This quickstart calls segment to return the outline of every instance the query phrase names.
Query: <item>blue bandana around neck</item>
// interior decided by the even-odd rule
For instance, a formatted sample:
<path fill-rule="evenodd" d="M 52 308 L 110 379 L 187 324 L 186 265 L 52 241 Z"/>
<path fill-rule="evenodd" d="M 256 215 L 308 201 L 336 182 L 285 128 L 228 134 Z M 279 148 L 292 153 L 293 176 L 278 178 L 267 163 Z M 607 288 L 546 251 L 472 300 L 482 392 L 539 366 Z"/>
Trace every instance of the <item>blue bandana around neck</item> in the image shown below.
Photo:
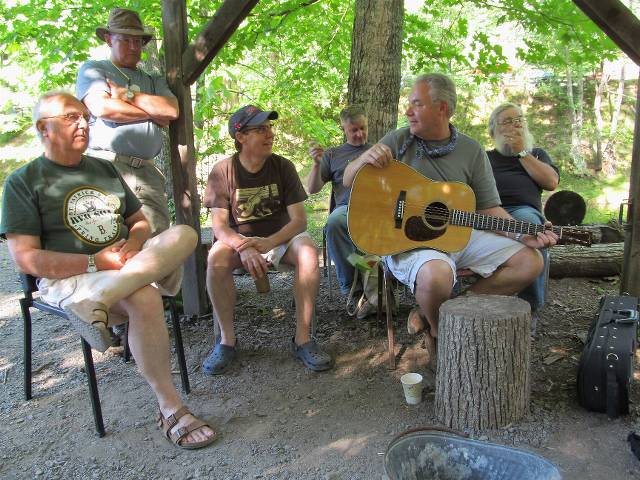
<path fill-rule="evenodd" d="M 416 156 L 419 161 L 426 158 L 438 158 L 446 155 L 450 153 L 455 149 L 458 135 L 457 130 L 452 124 L 449 124 L 449 129 L 451 134 L 449 143 L 445 145 L 430 147 L 427 141 L 411 133 L 398 151 L 398 156 L 401 157 L 405 154 L 407 149 L 414 141 L 417 143 L 416 148 Z"/>

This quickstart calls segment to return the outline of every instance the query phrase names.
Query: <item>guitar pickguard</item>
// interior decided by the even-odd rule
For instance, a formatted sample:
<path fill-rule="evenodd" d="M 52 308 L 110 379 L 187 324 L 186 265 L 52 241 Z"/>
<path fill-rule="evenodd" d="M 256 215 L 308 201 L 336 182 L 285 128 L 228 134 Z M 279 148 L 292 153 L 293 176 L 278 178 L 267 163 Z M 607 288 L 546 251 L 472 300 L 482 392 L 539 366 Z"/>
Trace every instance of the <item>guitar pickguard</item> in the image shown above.
<path fill-rule="evenodd" d="M 404 232 L 407 238 L 413 241 L 428 241 L 440 237 L 446 233 L 446 228 L 436 229 L 431 228 L 425 223 L 421 217 L 413 216 L 408 218 L 405 224 Z"/>

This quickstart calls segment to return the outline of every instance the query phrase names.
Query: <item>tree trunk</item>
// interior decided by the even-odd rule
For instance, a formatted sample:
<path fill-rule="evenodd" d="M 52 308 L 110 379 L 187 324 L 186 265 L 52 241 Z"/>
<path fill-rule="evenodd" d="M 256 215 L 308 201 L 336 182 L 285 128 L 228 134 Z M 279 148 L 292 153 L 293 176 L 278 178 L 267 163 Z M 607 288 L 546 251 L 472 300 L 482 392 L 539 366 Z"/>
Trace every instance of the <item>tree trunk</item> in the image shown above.
<path fill-rule="evenodd" d="M 601 171 L 603 166 L 603 158 L 602 135 L 604 124 L 602 113 L 602 98 L 608 83 L 608 77 L 604 71 L 604 63 L 601 61 L 600 70 L 601 78 L 599 82 L 596 82 L 594 101 L 595 129 L 596 152 L 593 164 L 593 168 L 595 172 Z"/>
<path fill-rule="evenodd" d="M 617 170 L 616 165 L 616 160 L 614 150 L 616 136 L 619 119 L 624 98 L 625 84 L 625 66 L 622 62 L 620 69 L 620 78 L 616 95 L 614 107 L 611 118 L 609 137 L 605 147 L 604 148 L 604 159 L 603 159 L 606 169 L 614 174 Z"/>
<path fill-rule="evenodd" d="M 624 243 L 608 243 L 604 244 L 597 244 L 587 247 L 572 245 L 557 245 L 549 249 L 550 253 L 550 268 L 549 275 L 554 278 L 571 277 L 599 277 L 616 275 L 621 273 L 623 255 Z"/>
<path fill-rule="evenodd" d="M 515 297 L 488 295 L 458 297 L 445 302 L 440 309 L 438 360 L 436 384 L 436 417 L 440 423 L 457 430 L 480 430 L 498 428 L 518 420 L 528 413 L 529 407 L 530 322 L 531 318 L 529 303 Z"/>
<path fill-rule="evenodd" d="M 390 130 L 394 129 L 397 123 L 398 107 L 401 73 L 400 69 L 402 48 L 404 0 L 355 0 L 355 16 L 352 37 L 352 46 L 348 87 L 348 103 L 362 105 L 367 113 L 369 128 L 369 141 L 374 143 Z"/>
<path fill-rule="evenodd" d="M 582 153 L 581 144 L 582 140 L 581 136 L 582 124 L 582 80 L 581 75 L 578 83 L 576 92 L 574 95 L 573 82 L 573 75 L 569 61 L 568 50 L 565 49 L 566 68 L 567 80 L 567 96 L 571 118 L 571 156 L 572 162 L 577 171 L 582 174 L 586 169 L 586 165 Z"/>

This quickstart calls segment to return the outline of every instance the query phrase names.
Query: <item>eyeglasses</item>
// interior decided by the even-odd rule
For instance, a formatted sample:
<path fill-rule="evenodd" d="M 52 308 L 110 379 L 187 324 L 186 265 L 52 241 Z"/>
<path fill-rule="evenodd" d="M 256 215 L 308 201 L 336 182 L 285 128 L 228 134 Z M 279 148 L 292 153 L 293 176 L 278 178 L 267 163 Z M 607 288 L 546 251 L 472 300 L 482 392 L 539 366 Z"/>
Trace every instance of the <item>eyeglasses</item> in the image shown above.
<path fill-rule="evenodd" d="M 521 125 L 525 123 L 526 119 L 522 116 L 518 116 L 516 117 L 510 117 L 506 118 L 499 122 L 497 123 L 501 126 L 516 125 Z"/>
<path fill-rule="evenodd" d="M 130 47 L 135 48 L 140 48 L 146 44 L 143 37 L 137 36 L 132 36 L 120 34 L 116 35 L 112 35 L 112 39 L 113 38 L 122 42 L 128 43 Z"/>
<path fill-rule="evenodd" d="M 89 113 L 77 112 L 72 112 L 65 114 L 50 116 L 42 117 L 38 120 L 52 119 L 57 118 L 62 119 L 65 123 L 70 124 L 79 123 L 82 117 L 88 124 L 94 123 L 91 121 L 91 117 Z"/>
<path fill-rule="evenodd" d="M 262 125 L 255 127 L 249 127 L 242 129 L 242 133 L 247 133 L 251 131 L 256 131 L 259 135 L 264 135 L 268 133 L 273 133 L 275 126 L 272 124 L 264 124 L 266 125 Z"/>

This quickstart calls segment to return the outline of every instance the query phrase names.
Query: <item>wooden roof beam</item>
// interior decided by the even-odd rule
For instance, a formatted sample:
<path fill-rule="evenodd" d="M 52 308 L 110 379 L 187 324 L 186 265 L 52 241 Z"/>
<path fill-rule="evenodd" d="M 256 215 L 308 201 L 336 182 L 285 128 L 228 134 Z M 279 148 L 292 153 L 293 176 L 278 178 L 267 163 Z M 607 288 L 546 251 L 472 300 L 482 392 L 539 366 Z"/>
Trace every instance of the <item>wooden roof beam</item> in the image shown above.
<path fill-rule="evenodd" d="M 640 37 L 640 21 L 620 0 L 573 0 L 575 4 L 619 46 L 623 52 L 627 54 L 636 64 L 640 65 L 640 44 L 638 40 Z"/>
<path fill-rule="evenodd" d="M 182 56 L 183 74 L 183 83 L 187 86 L 193 84 L 238 27 L 241 22 L 245 19 L 259 0 L 225 0 L 213 17 L 203 28 L 193 43 L 187 47 Z"/>

